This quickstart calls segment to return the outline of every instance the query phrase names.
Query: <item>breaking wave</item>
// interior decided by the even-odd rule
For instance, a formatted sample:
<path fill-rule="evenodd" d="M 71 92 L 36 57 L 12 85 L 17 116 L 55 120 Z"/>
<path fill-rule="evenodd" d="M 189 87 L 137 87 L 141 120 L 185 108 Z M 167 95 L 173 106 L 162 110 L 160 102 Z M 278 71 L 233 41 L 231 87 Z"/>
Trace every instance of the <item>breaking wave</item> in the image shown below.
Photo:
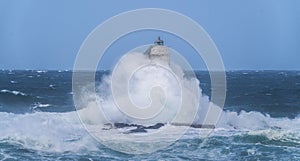
<path fill-rule="evenodd" d="M 84 92 L 82 101 L 87 105 L 85 111 L 86 113 L 84 117 L 89 118 L 97 118 L 95 112 L 86 112 L 89 111 L 94 111 L 99 108 L 104 112 L 107 121 L 103 123 L 112 122 L 134 123 L 143 124 L 170 123 L 175 116 L 180 112 L 180 116 L 176 123 L 185 123 L 189 124 L 187 120 L 195 119 L 189 123 L 198 124 L 203 124 L 206 118 L 205 117 L 209 109 L 218 109 L 215 111 L 221 111 L 221 108 L 210 102 L 208 97 L 202 94 L 201 88 L 199 86 L 199 80 L 192 74 L 189 75 L 185 73 L 181 67 L 175 63 L 170 62 L 170 65 L 161 64 L 150 60 L 147 56 L 141 53 L 132 52 L 122 57 L 112 73 L 112 74 L 103 77 L 100 84 L 97 88 L 98 94 L 97 96 Z M 129 109 L 138 107 L 140 109 L 154 108 L 162 106 L 160 113 L 159 113 L 150 119 L 139 119 L 129 116 L 119 109 L 121 108 L 125 108 Z M 98 119 L 92 120 L 92 119 L 86 122 L 93 122 L 97 123 Z M 118 101 L 121 101 L 121 107 Z M 211 121 L 213 125 L 215 121 Z M 181 112 L 178 111 L 182 108 Z"/>
<path fill-rule="evenodd" d="M 34 150 L 50 152 L 76 152 L 97 151 L 99 147 L 99 143 L 88 134 L 82 125 L 76 113 L 77 112 L 57 113 L 39 112 L 27 114 L 17 114 L 1 112 L 0 115 L 0 143 L 4 143 Z M 217 137 L 222 136 L 246 139 L 251 136 L 264 137 L 264 141 L 277 141 L 283 144 L 300 146 L 300 116 L 294 119 L 284 118 L 273 118 L 258 112 L 239 112 L 241 113 L 227 111 L 223 113 L 217 127 L 210 137 Z M 191 128 L 186 134 L 186 137 L 190 139 L 195 139 L 199 138 L 199 131 L 204 130 L 202 129 Z M 112 140 L 113 138 L 121 135 L 114 135 L 114 131 L 110 133 Z M 177 126 L 173 126 L 175 132 L 182 127 Z"/>

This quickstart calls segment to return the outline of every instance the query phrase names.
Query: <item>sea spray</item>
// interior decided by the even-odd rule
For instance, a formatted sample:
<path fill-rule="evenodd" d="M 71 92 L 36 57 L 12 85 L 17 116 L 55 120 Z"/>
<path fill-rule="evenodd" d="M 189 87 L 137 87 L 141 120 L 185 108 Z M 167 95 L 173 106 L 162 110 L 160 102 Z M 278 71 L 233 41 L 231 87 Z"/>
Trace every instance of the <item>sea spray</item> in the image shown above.
<path fill-rule="evenodd" d="M 209 98 L 202 94 L 201 88 L 199 86 L 199 80 L 194 75 L 188 74 L 178 65 L 172 62 L 171 62 L 170 66 L 163 65 L 150 61 L 147 56 L 142 53 L 133 52 L 135 53 L 128 53 L 121 58 L 117 67 L 116 66 L 118 75 L 112 80 L 113 74 L 107 75 L 102 78 L 100 85 L 96 87 L 97 95 L 93 95 L 85 94 L 86 100 L 89 100 L 87 108 L 100 108 L 102 113 L 104 113 L 107 120 L 104 124 L 108 122 L 115 123 L 113 122 L 135 123 L 144 124 L 167 123 L 171 122 L 174 117 L 178 114 L 180 107 L 187 110 L 182 110 L 181 116 L 184 118 L 179 118 L 184 122 L 185 118 L 192 117 L 194 116 L 194 121 L 191 123 L 201 124 L 203 123 L 205 116 L 210 105 Z M 112 92 L 112 82 L 117 92 L 123 88 L 124 88 L 124 81 L 126 78 L 130 78 L 128 84 L 125 82 L 128 87 L 128 94 L 131 102 L 136 106 L 142 109 L 147 108 L 153 104 L 163 105 L 163 110 L 153 118 L 144 120 L 136 119 L 125 115 L 116 104 Z M 127 72 L 132 70 L 134 62 L 139 65 L 148 64 L 133 72 L 135 73 Z M 161 87 L 162 91 L 152 91 L 154 87 Z M 95 97 L 92 99 L 98 103 L 91 103 L 91 97 Z M 89 118 L 94 118 L 92 111 Z M 129 107 L 130 105 L 123 104 L 122 106 Z M 197 109 L 197 111 L 193 111 L 193 107 Z M 95 123 L 100 120 L 97 118 Z"/>
<path fill-rule="evenodd" d="M 214 112 L 218 112 L 222 109 L 209 102 L 208 96 L 203 96 L 199 86 L 199 82 L 188 63 L 176 52 L 175 56 L 180 57 L 181 63 L 176 62 L 164 55 L 167 48 L 159 46 L 151 46 L 149 54 L 135 51 L 131 51 L 122 57 L 114 68 L 111 74 L 103 77 L 99 86 L 95 87 L 91 81 L 92 74 L 86 73 L 88 77 L 84 77 L 84 72 L 80 75 L 73 75 L 73 88 L 77 111 L 81 120 L 88 132 L 103 144 L 115 150 L 127 153 L 141 154 L 153 152 L 166 147 L 170 145 L 184 135 L 191 125 L 195 127 L 202 127 L 203 124 L 210 123 L 209 127 L 213 127 L 219 117 L 214 117 Z M 159 124 L 182 126 L 175 129 L 171 126 L 165 126 L 155 130 L 147 130 L 139 128 L 142 126 L 152 126 Z M 137 129 L 116 129 L 116 123 L 122 123 L 135 125 Z M 139 132 L 146 132 L 146 135 L 129 134 L 136 131 Z M 205 133 L 206 136 L 213 130 L 211 129 Z M 182 67 L 189 67 L 188 70 L 184 71 Z M 78 87 L 77 83 L 82 85 Z M 219 110 L 210 110 L 210 108 Z"/>
<path fill-rule="evenodd" d="M 228 72 L 228 91 L 227 104 L 220 120 L 213 133 L 205 140 L 205 144 L 200 146 L 203 140 L 198 136 L 203 129 L 190 128 L 184 136 L 169 147 L 151 154 L 139 155 L 128 155 L 114 151 L 100 144 L 91 137 L 83 127 L 74 109 L 71 96 L 73 94 L 70 89 L 72 72 L 65 72 L 49 71 L 38 78 L 36 71 L 14 71 L 8 76 L 9 71 L 0 71 L 1 90 L 19 91 L 24 93 L 28 96 L 17 95 L 5 92 L 0 94 L 2 99 L 0 105 L 0 160 L 97 160 L 101 158 L 105 160 L 147 160 L 148 158 L 159 159 L 163 156 L 167 158 L 178 159 L 186 158 L 187 159 L 234 160 L 238 159 L 245 160 L 300 160 L 300 137 L 299 96 L 299 89 L 296 83 L 299 82 L 299 71 L 283 71 L 288 75 L 283 80 L 278 71 L 247 71 L 247 75 L 242 75 L 243 71 Z M 119 129 L 104 130 L 97 128 L 103 131 L 114 141 L 126 135 L 148 135 L 148 133 L 140 134 L 119 134 L 127 129 Z M 206 72 L 198 71 L 197 75 L 202 84 L 200 85 L 206 94 L 210 93 L 209 76 Z M 92 99 L 81 98 L 92 105 L 85 106 L 95 106 L 98 110 L 101 99 L 106 99 L 105 95 L 101 97 L 98 91 L 99 96 L 93 97 L 81 95 L 83 97 L 88 97 Z M 36 104 L 50 104 L 51 106 L 40 108 L 41 113 L 28 110 Z M 99 71 L 96 75 L 96 88 L 99 84 L 103 85 L 101 77 L 108 72 Z M 181 128 L 180 126 L 164 125 L 171 126 L 173 130 L 166 134 L 165 139 Z M 12 104 L 5 104 L 9 101 L 13 103 L 17 102 L 22 104 L 16 107 Z M 55 90 L 49 89 L 49 84 L 57 85 Z M 19 84 L 13 84 L 8 80 L 17 80 Z M 93 110 L 90 110 L 90 117 L 92 114 L 98 118 Z M 89 84 L 84 84 L 83 90 Z M 27 109 L 25 113 L 19 110 Z M 271 96 L 264 95 L 271 92 Z M 85 107 L 82 111 L 89 109 Z M 105 79 L 110 79 L 108 75 Z M 33 78 L 27 77 L 32 75 Z"/>

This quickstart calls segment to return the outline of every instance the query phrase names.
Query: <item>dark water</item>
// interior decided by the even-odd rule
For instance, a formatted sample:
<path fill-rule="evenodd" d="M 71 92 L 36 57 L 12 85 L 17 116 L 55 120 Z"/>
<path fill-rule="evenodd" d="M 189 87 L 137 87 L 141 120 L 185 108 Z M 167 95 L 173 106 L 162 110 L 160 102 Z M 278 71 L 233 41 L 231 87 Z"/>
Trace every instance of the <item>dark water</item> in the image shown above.
<path fill-rule="evenodd" d="M 300 160 L 300 71 L 239 71 L 227 72 L 227 96 L 223 114 L 214 133 L 206 139 L 201 139 L 191 134 L 175 143 L 169 147 L 151 154 L 141 155 L 135 155 L 125 154 L 111 150 L 100 144 L 88 135 L 78 120 L 72 100 L 72 71 L 13 71 L 1 70 L 0 76 L 0 160 L 124 160 L 159 159 L 182 160 L 198 159 L 219 160 Z M 197 76 L 204 94 L 210 96 L 210 81 L 208 73 L 203 71 L 197 71 Z M 100 81 L 105 72 L 98 72 L 95 79 Z"/>
<path fill-rule="evenodd" d="M 227 90 L 225 106 L 224 110 L 228 110 L 240 112 L 241 110 L 248 111 L 257 111 L 271 115 L 273 117 L 286 117 L 293 118 L 299 115 L 300 111 L 300 71 L 235 71 L 226 73 L 227 81 Z M 204 94 L 210 95 L 210 80 L 207 72 L 197 72 L 198 79 L 200 80 L 200 85 L 203 90 Z"/>

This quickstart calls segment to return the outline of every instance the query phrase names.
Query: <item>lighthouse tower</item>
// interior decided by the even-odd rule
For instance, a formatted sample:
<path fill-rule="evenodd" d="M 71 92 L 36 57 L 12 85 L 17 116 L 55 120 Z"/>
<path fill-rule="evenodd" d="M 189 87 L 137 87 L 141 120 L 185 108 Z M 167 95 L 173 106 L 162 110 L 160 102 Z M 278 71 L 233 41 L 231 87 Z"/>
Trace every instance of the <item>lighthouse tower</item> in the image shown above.
<path fill-rule="evenodd" d="M 158 39 L 153 43 L 155 44 L 151 46 L 146 50 L 145 54 L 148 55 L 149 59 L 153 62 L 161 63 L 165 64 L 169 64 L 170 60 L 170 55 L 169 48 L 165 46 L 164 45 L 164 41 L 160 39 L 160 37 L 158 37 Z"/>

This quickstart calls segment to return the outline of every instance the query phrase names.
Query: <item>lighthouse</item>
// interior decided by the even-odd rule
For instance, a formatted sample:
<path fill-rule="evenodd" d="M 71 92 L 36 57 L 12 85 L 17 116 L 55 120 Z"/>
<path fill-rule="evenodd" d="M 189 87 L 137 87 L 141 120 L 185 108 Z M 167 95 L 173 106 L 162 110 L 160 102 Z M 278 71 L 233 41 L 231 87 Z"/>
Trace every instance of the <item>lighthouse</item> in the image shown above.
<path fill-rule="evenodd" d="M 151 62 L 156 63 L 168 64 L 169 66 L 170 60 L 170 52 L 168 47 L 166 46 L 164 46 L 164 41 L 160 39 L 160 37 L 158 37 L 158 38 L 154 43 L 154 45 L 150 46 L 146 51 L 145 53 L 151 61 Z"/>

